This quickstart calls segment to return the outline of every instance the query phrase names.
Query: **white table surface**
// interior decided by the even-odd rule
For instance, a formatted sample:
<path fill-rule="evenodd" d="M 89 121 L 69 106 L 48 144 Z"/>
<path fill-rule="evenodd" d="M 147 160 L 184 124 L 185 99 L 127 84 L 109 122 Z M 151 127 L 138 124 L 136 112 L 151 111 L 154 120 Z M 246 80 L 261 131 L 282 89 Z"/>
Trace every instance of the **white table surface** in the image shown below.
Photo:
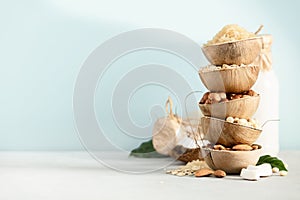
<path fill-rule="evenodd" d="M 286 177 L 274 176 L 256 181 L 248 181 L 240 179 L 238 176 L 228 176 L 223 179 L 219 179 L 211 177 L 200 178 L 188 177 L 178 177 L 166 174 L 163 169 L 148 173 L 136 174 L 120 172 L 109 168 L 102 165 L 85 152 L 0 152 L 0 200 L 42 200 L 46 199 L 57 200 L 80 200 L 125 199 L 185 199 L 189 198 L 198 199 L 216 199 L 220 200 L 229 199 L 249 200 L 266 199 L 272 200 L 277 199 L 285 200 L 300 199 L 300 151 L 286 151 L 280 153 L 280 157 L 289 164 L 289 173 Z M 158 165 L 168 159 L 160 159 L 118 158 L 118 154 L 114 153 L 105 153 L 111 162 L 116 161 L 119 168 L 131 166 L 137 169 L 147 169 Z M 178 162 L 166 168 L 178 166 Z"/>

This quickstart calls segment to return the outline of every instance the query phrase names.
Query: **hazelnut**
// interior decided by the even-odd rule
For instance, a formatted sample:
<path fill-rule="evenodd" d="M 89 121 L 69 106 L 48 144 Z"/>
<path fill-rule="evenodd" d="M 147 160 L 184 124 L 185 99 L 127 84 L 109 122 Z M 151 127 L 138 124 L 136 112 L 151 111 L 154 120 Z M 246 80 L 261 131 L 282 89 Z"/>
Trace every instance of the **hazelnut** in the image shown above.
<path fill-rule="evenodd" d="M 236 94 L 231 98 L 234 99 L 238 99 L 242 98 L 242 95 L 240 94 Z"/>
<path fill-rule="evenodd" d="M 251 90 L 249 90 L 248 93 L 248 95 L 253 96 L 258 96 L 258 95 L 255 91 Z"/>
<path fill-rule="evenodd" d="M 212 100 L 213 103 L 217 103 L 221 101 L 221 98 L 219 94 L 217 93 L 211 93 L 208 95 L 208 99 Z"/>
<path fill-rule="evenodd" d="M 234 95 L 235 94 L 227 94 L 227 99 L 232 100 Z"/>
<path fill-rule="evenodd" d="M 226 95 L 226 93 L 222 92 L 223 93 L 219 93 L 220 98 L 223 100 L 227 98 Z"/>
<path fill-rule="evenodd" d="M 240 125 L 247 126 L 248 126 L 248 121 L 245 119 L 239 119 L 237 123 Z"/>
<path fill-rule="evenodd" d="M 227 122 L 234 123 L 234 118 L 232 117 L 227 117 L 226 120 Z"/>
<path fill-rule="evenodd" d="M 206 92 L 203 96 L 201 100 L 200 101 L 201 104 L 204 104 L 208 98 L 209 92 Z"/>

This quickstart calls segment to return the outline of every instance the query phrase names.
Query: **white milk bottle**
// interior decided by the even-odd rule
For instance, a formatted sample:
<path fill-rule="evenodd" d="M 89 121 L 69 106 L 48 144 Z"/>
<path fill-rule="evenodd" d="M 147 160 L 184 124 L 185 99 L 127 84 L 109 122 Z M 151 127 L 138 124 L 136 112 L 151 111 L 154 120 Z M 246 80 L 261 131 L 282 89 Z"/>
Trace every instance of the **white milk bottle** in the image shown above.
<path fill-rule="evenodd" d="M 253 90 L 260 94 L 260 103 L 258 109 L 253 117 L 262 125 L 269 120 L 279 120 L 279 89 L 278 80 L 272 67 L 271 49 L 272 41 L 272 35 L 261 35 L 262 39 L 262 51 L 260 55 L 253 64 L 258 64 L 261 68 L 259 76 L 256 83 L 253 87 Z M 268 154 L 274 156 L 278 155 L 279 149 L 279 121 L 269 121 L 263 126 L 263 130 L 261 134 L 256 143 L 262 145 L 262 155 Z"/>

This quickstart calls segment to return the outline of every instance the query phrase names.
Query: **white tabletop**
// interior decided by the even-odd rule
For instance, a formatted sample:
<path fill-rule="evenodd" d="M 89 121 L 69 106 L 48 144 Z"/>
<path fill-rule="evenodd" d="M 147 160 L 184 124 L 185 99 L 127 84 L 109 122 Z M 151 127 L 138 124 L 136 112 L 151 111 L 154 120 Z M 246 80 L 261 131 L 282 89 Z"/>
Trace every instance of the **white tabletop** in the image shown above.
<path fill-rule="evenodd" d="M 279 199 L 283 200 L 300 199 L 300 151 L 286 151 L 280 153 L 280 157 L 289 164 L 289 173 L 286 177 L 274 176 L 256 181 L 248 181 L 240 179 L 238 176 L 228 176 L 223 179 L 219 179 L 211 177 L 200 178 L 188 177 L 178 177 L 165 174 L 163 168 L 150 173 L 135 174 L 122 172 L 106 167 L 102 165 L 85 152 L 0 152 L 0 200 L 24 200 L 28 199 L 33 200 L 40 200 L 49 199 L 53 200 L 68 199 L 74 200 L 131 199 L 186 199 L 190 197 L 197 199 L 216 199 L 220 200 L 229 199 L 249 200 L 266 199 Z M 170 163 L 170 159 L 153 159 L 125 158 L 115 153 L 103 153 L 107 156 L 103 160 L 115 165 L 120 169 L 135 170 L 146 170 L 160 166 L 161 164 Z M 175 162 L 166 168 L 173 168 L 179 165 L 179 162 Z"/>

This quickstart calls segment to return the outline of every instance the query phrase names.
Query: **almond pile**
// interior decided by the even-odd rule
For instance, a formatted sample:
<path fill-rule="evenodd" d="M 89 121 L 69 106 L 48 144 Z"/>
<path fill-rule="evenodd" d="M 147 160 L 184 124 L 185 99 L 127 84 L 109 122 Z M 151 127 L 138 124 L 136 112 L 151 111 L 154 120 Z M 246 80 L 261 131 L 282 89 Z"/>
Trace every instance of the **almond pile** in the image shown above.
<path fill-rule="evenodd" d="M 226 176 L 226 174 L 225 172 L 221 170 L 217 170 L 215 171 L 209 168 L 205 162 L 204 161 L 196 160 L 195 161 L 189 162 L 185 165 L 184 166 L 180 166 L 178 169 L 170 170 L 166 171 L 167 174 L 175 175 L 180 177 L 185 176 L 205 177 L 208 176 L 213 175 L 218 178 L 222 178 Z"/>
<path fill-rule="evenodd" d="M 222 170 L 217 170 L 215 171 L 209 168 L 205 168 L 201 169 L 195 172 L 195 177 L 204 177 L 208 176 L 213 175 L 217 178 L 224 178 L 226 176 L 226 172 L 225 172 Z"/>

